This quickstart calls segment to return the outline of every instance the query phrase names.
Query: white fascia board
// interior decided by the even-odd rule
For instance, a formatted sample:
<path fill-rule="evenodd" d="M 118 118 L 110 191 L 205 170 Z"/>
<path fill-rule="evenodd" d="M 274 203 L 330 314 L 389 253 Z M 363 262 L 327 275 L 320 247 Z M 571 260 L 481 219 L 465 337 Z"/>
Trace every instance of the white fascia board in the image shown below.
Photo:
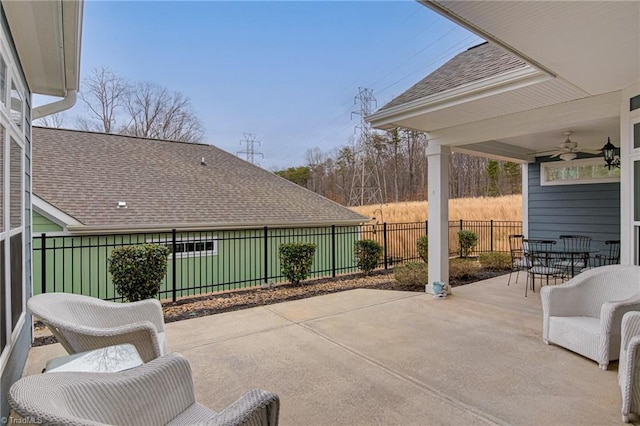
<path fill-rule="evenodd" d="M 170 232 L 174 229 L 179 232 L 185 232 L 209 230 L 214 230 L 218 231 L 227 230 L 238 230 L 268 228 L 292 228 L 315 227 L 329 227 L 333 225 L 340 226 L 358 226 L 368 222 L 368 218 L 364 217 L 362 219 L 340 220 L 325 222 L 307 222 L 263 223 L 205 223 L 183 224 L 156 224 L 134 225 L 69 225 L 67 228 L 70 233 L 76 235 L 110 233 Z"/>
<path fill-rule="evenodd" d="M 393 123 L 399 121 L 462 104 L 472 101 L 496 95 L 546 81 L 552 78 L 547 74 L 540 71 L 531 66 L 527 66 L 491 77 L 467 84 L 399 105 L 390 108 L 386 110 L 377 112 L 367 117 L 366 120 L 370 122 L 373 127 L 380 128 L 387 128 L 396 127 Z"/>
<path fill-rule="evenodd" d="M 34 194 L 32 194 L 32 202 L 34 210 L 55 223 L 66 229 L 70 226 L 82 226 L 82 223 L 66 213 Z"/>

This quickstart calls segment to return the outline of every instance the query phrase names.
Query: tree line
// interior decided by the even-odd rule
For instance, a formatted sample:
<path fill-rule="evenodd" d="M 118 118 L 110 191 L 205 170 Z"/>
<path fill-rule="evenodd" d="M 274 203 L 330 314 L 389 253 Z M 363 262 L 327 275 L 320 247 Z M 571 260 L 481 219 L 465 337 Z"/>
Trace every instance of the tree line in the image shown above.
<path fill-rule="evenodd" d="M 91 70 L 88 77 L 82 80 L 78 96 L 86 110 L 86 115 L 76 117 L 71 126 L 80 130 L 103 132 L 156 139 L 163 139 L 187 142 L 203 142 L 205 132 L 202 123 L 193 110 L 190 99 L 180 92 L 170 90 L 157 84 L 147 81 L 133 82 L 126 79 L 106 67 Z M 64 127 L 67 116 L 61 113 L 39 119 L 38 123 L 47 127 Z"/>
<path fill-rule="evenodd" d="M 427 139 L 425 133 L 401 129 L 395 129 L 384 133 L 372 133 L 368 140 L 358 148 L 355 144 L 346 145 L 328 152 L 316 147 L 307 151 L 305 155 L 305 165 L 275 170 L 276 174 L 337 202 L 344 205 L 359 205 L 360 198 L 352 196 L 363 190 L 364 186 L 375 189 L 382 203 L 423 200 L 427 199 Z M 455 152 L 450 155 L 449 173 L 450 183 L 450 198 L 507 195 L 521 193 L 521 166 L 515 163 L 490 159 Z"/>

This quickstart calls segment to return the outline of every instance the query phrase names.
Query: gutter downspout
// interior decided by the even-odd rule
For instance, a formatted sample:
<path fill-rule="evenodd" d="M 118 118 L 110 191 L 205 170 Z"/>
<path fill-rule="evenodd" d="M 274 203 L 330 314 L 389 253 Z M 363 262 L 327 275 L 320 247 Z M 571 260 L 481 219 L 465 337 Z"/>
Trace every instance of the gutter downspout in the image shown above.
<path fill-rule="evenodd" d="M 32 120 L 34 120 L 50 115 L 69 109 L 75 105 L 77 98 L 77 90 L 68 90 L 64 98 L 58 101 L 43 105 L 33 108 L 32 113 Z"/>

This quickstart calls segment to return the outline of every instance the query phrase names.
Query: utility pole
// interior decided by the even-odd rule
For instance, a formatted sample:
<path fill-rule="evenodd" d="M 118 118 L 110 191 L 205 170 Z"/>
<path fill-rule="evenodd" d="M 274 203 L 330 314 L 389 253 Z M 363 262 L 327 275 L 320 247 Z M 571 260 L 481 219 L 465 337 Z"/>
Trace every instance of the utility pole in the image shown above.
<path fill-rule="evenodd" d="M 354 101 L 354 105 L 359 105 L 359 110 L 352 112 L 352 115 L 359 115 L 361 119 L 359 124 L 355 126 L 355 132 L 360 134 L 355 147 L 354 154 L 356 158 L 352 184 L 349 199 L 349 206 L 377 204 L 381 204 L 383 200 L 375 153 L 371 145 L 371 139 L 372 133 L 370 125 L 364 118 L 371 114 L 374 107 L 378 105 L 373 93 L 373 89 L 364 88 L 358 87 L 359 92 Z"/>
<path fill-rule="evenodd" d="M 243 133 L 244 139 L 240 140 L 240 145 L 245 144 L 245 150 L 239 151 L 237 152 L 237 156 L 240 156 L 240 154 L 244 154 L 246 157 L 246 161 L 259 166 L 259 163 L 256 162 L 254 156 L 258 155 L 264 158 L 263 153 L 255 151 L 255 145 L 261 146 L 261 142 L 256 140 L 256 135 L 251 133 Z"/>

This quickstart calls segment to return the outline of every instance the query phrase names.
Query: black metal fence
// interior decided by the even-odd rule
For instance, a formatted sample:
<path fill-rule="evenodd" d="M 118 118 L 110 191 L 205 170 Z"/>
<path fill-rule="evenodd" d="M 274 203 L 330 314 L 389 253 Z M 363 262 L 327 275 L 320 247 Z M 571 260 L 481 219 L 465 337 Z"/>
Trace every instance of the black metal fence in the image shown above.
<path fill-rule="evenodd" d="M 42 234 L 33 238 L 34 293 L 67 292 L 88 295 L 108 300 L 122 300 L 113 287 L 108 269 L 108 260 L 113 249 L 117 247 L 147 243 L 165 244 L 171 252 L 166 275 L 161 285 L 158 297 L 175 301 L 181 297 L 242 288 L 256 287 L 284 281 L 280 268 L 278 249 L 281 244 L 296 241 L 314 242 L 317 247 L 311 278 L 332 277 L 358 271 L 354 254 L 354 243 L 361 239 L 373 239 L 383 246 L 383 254 L 378 268 L 389 269 L 398 264 L 420 260 L 416 245 L 417 238 L 427 234 L 428 222 L 389 223 L 355 226 L 337 226 L 306 228 L 267 228 L 236 230 L 213 230 L 181 233 L 171 229 L 166 232 L 107 235 L 60 236 Z M 521 234 L 522 222 L 486 221 L 455 221 L 449 223 L 451 256 L 458 254 L 457 232 L 462 229 L 472 230 L 479 236 L 474 254 L 493 251 L 508 252 L 508 234 Z"/>

